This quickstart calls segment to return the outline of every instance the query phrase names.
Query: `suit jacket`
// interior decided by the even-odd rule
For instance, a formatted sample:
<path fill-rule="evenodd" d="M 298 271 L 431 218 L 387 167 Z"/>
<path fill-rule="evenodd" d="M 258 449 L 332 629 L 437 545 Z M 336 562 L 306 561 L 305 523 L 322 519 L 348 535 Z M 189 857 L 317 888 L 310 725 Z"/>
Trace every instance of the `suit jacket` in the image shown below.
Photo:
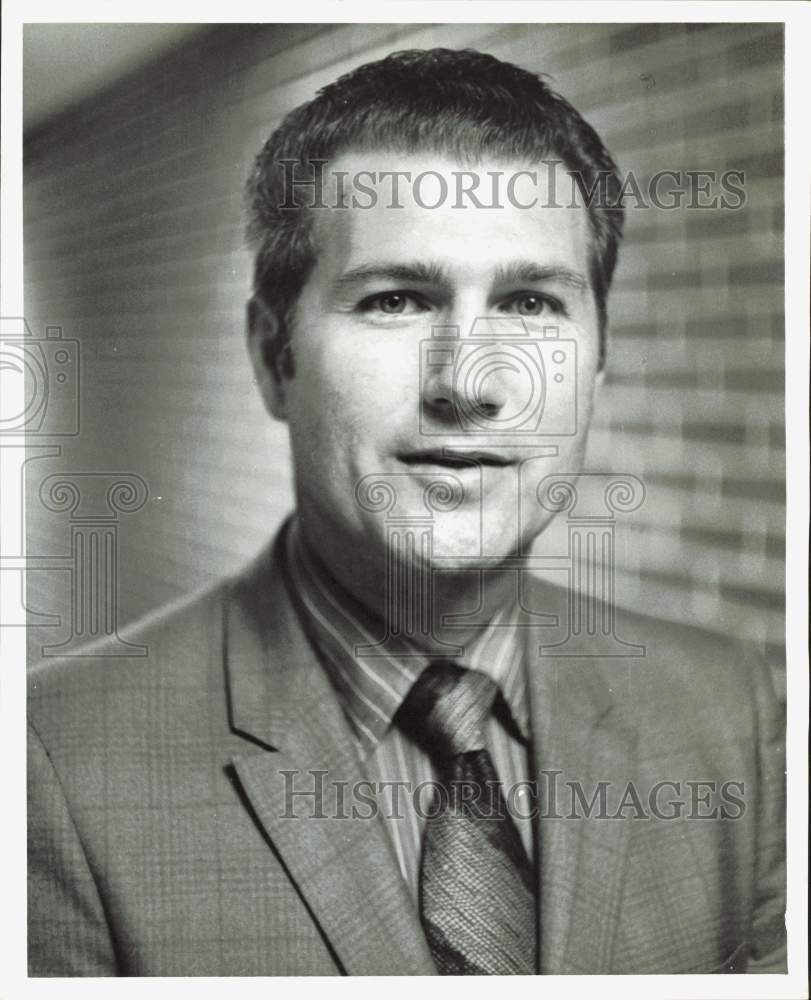
<path fill-rule="evenodd" d="M 315 780 L 352 783 L 363 777 L 346 719 L 295 615 L 271 547 L 246 572 L 141 624 L 131 637 L 149 647 L 143 660 L 105 656 L 104 648 L 34 669 L 30 678 L 29 821 L 29 961 L 31 976 L 167 975 L 200 976 L 431 974 L 436 972 L 416 912 L 380 817 L 313 818 L 314 796 L 289 794 L 291 787 L 313 789 Z M 646 644 L 646 656 L 635 660 L 538 656 L 539 643 L 555 641 L 549 630 L 526 632 L 535 763 L 565 793 L 577 781 L 588 797 L 604 781 L 612 797 L 633 782 L 643 806 L 656 782 L 679 781 L 682 799 L 695 793 L 686 781 L 715 782 L 715 792 L 700 787 L 698 813 L 710 813 L 721 782 L 742 782 L 744 809 L 738 818 L 644 817 L 633 805 L 617 818 L 571 806 L 568 793 L 537 822 L 541 972 L 549 973 L 664 973 L 785 971 L 783 729 L 767 672 L 720 637 L 640 616 L 622 614 L 623 637 Z M 540 607 L 554 598 L 541 590 L 535 594 Z M 659 800 L 666 805 L 675 786 L 666 786 Z"/>

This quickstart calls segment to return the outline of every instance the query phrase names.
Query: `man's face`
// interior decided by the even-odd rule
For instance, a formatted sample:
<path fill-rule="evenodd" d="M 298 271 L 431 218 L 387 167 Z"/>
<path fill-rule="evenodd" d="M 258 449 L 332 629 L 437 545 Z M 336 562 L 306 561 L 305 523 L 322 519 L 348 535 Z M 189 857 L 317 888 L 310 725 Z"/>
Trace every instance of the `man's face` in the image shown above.
<path fill-rule="evenodd" d="M 598 335 L 596 306 L 589 281 L 589 224 L 583 206 L 547 205 L 542 170 L 538 187 L 516 185 L 515 198 L 525 204 L 538 195 L 535 208 L 520 208 L 501 195 L 501 208 L 456 207 L 453 194 L 436 210 L 419 206 L 410 185 L 401 182 L 398 207 L 393 207 L 388 186 L 379 186 L 376 207 L 315 210 L 313 237 L 318 259 L 296 305 L 291 342 L 294 376 L 275 386 L 267 379 L 270 409 L 289 424 L 299 510 L 311 539 L 326 554 L 352 560 L 379 560 L 386 552 L 386 516 L 433 518 L 434 559 L 500 558 L 525 549 L 553 516 L 537 502 L 537 485 L 545 475 L 580 471 L 597 375 Z M 330 164 L 332 172 L 384 171 L 439 171 L 454 191 L 454 172 L 469 168 L 438 157 L 357 152 Z M 433 510 L 425 489 L 438 480 L 451 488 L 455 510 Z M 394 490 L 397 507 L 375 509 L 372 475 Z M 477 172 L 503 170 L 505 177 L 533 165 L 505 161 L 478 164 Z M 439 327 L 459 328 L 457 345 L 441 329 L 435 351 L 429 340 Z M 438 200 L 428 183 L 416 194 L 425 205 Z M 561 175 L 556 190 L 567 190 Z M 556 329 L 560 347 L 550 341 Z"/>

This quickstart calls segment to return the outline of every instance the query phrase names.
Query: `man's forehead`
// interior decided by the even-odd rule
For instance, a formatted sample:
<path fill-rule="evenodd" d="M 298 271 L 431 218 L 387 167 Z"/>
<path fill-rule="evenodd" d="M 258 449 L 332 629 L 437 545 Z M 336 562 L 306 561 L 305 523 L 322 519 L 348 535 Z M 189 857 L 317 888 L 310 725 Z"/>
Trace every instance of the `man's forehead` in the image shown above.
<path fill-rule="evenodd" d="M 433 260 L 463 263 L 466 257 L 481 263 L 490 254 L 494 270 L 499 265 L 498 257 L 530 256 L 546 261 L 585 266 L 590 244 L 589 216 L 581 202 L 571 195 L 571 180 L 563 163 L 553 159 L 539 163 L 489 158 L 473 163 L 430 153 L 356 152 L 345 153 L 325 165 L 322 206 L 314 210 L 313 238 L 319 259 L 326 254 L 331 272 L 378 253 L 388 259 L 426 257 Z"/>

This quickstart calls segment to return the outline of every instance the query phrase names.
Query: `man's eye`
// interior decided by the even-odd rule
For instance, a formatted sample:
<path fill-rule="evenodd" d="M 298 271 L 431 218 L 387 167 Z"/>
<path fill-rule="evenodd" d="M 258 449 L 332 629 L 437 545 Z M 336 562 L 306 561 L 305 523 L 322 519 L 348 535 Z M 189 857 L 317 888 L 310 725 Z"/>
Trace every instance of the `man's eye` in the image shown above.
<path fill-rule="evenodd" d="M 388 294 L 380 298 L 379 303 L 380 310 L 385 313 L 392 314 L 402 314 L 406 309 L 408 302 L 407 298 L 403 295 L 397 294 Z"/>
<path fill-rule="evenodd" d="M 526 293 L 514 297 L 507 305 L 509 310 L 515 312 L 519 315 L 528 317 L 539 316 L 546 312 L 559 313 L 563 311 L 563 305 L 546 295 Z"/>
<path fill-rule="evenodd" d="M 404 315 L 422 311 L 424 307 L 411 295 L 404 292 L 388 292 L 370 297 L 361 303 L 360 307 L 363 312 L 380 313 L 387 315 Z"/>

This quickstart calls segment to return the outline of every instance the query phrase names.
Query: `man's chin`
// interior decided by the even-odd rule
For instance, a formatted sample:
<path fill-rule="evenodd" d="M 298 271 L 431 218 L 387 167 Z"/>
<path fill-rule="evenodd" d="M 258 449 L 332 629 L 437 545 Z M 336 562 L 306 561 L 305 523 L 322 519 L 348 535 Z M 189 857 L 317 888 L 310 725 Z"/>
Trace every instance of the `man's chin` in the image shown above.
<path fill-rule="evenodd" d="M 389 538 L 389 550 L 400 557 L 448 573 L 495 566 L 501 561 L 516 554 L 519 544 L 514 530 L 507 532 L 503 530 L 486 531 L 478 514 L 456 513 L 437 517 L 434 521 L 418 525 L 403 526 L 398 529 L 394 538 Z"/>

